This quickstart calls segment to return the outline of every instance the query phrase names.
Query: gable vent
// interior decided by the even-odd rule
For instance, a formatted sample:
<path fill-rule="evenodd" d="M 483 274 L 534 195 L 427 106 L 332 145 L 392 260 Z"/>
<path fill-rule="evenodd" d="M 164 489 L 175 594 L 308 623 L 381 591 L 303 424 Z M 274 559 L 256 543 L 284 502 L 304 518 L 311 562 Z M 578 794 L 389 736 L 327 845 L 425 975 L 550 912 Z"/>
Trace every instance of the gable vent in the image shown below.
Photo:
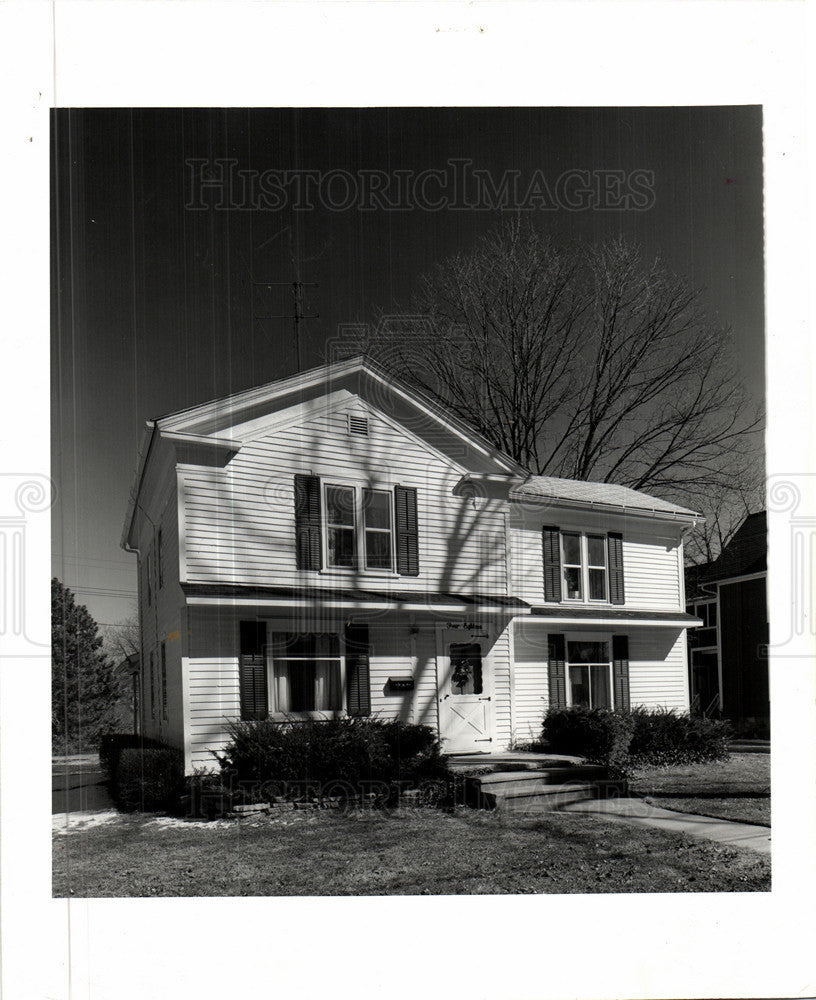
<path fill-rule="evenodd" d="M 348 414 L 348 434 L 357 436 L 368 437 L 369 433 L 369 422 L 367 417 L 364 417 Z"/>

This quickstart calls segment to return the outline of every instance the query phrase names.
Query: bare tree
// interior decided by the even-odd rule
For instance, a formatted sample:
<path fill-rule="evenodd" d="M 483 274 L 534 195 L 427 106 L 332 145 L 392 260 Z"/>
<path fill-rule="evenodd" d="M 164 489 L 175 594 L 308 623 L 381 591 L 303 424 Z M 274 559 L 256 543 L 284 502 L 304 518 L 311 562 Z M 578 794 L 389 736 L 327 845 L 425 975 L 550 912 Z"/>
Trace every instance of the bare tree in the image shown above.
<path fill-rule="evenodd" d="M 702 307 L 700 293 L 670 272 L 661 260 L 645 261 L 640 250 L 619 239 L 592 247 L 559 248 L 527 222 L 512 220 L 483 238 L 471 253 L 458 255 L 430 270 L 404 318 L 369 346 L 401 376 L 440 399 L 526 468 L 538 474 L 615 482 L 700 506 L 717 492 L 744 481 L 760 460 L 756 433 L 761 426 L 760 410 L 751 411 L 748 396 L 732 362 L 728 331 L 710 322 Z M 432 336 L 415 336 L 419 323 L 432 330 Z"/>
<path fill-rule="evenodd" d="M 104 646 L 108 656 L 116 662 L 140 651 L 141 644 L 138 614 L 135 613 L 116 625 L 109 625 L 104 630 Z"/>
<path fill-rule="evenodd" d="M 713 562 L 734 536 L 747 517 L 764 509 L 765 505 L 764 486 L 764 471 L 760 464 L 745 471 L 744 477 L 727 487 L 723 486 L 709 496 L 703 505 L 707 519 L 693 528 L 685 544 L 685 556 L 687 565 L 698 565 Z"/>

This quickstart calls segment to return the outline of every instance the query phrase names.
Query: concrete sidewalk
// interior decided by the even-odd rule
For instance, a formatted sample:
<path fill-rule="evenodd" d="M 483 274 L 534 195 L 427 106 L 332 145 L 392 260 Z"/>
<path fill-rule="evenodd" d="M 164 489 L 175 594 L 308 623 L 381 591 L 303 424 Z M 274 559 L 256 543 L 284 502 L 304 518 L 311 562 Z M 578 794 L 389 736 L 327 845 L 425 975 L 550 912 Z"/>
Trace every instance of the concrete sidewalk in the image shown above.
<path fill-rule="evenodd" d="M 651 805 L 643 800 L 634 798 L 616 798 L 612 799 L 576 802 L 563 806 L 560 811 L 579 812 L 596 814 L 605 818 L 699 837 L 738 848 L 746 848 L 763 853 L 771 853 L 771 831 L 769 827 L 735 822 L 674 811 Z"/>
<path fill-rule="evenodd" d="M 52 758 L 52 814 L 111 810 L 113 806 L 99 763 L 98 754 L 82 754 Z"/>

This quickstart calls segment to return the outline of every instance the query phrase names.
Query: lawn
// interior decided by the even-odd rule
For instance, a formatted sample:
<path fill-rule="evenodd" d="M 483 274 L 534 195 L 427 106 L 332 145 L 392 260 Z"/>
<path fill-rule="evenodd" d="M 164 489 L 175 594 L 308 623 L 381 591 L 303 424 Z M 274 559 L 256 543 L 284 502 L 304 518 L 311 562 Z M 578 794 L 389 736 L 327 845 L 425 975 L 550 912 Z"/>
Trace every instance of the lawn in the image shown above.
<path fill-rule="evenodd" d="M 513 818 L 459 807 L 453 814 L 431 809 L 349 813 L 293 811 L 237 821 L 190 823 L 168 819 L 107 814 L 107 821 L 72 832 L 54 834 L 53 894 L 58 897 L 174 896 L 359 895 L 742 891 L 770 891 L 770 857 L 705 841 L 568 813 Z"/>
<path fill-rule="evenodd" d="M 727 761 L 669 768 L 641 768 L 630 782 L 632 792 L 646 797 L 652 804 L 675 810 L 730 820 L 770 826 L 770 755 L 754 753 L 735 753 Z"/>

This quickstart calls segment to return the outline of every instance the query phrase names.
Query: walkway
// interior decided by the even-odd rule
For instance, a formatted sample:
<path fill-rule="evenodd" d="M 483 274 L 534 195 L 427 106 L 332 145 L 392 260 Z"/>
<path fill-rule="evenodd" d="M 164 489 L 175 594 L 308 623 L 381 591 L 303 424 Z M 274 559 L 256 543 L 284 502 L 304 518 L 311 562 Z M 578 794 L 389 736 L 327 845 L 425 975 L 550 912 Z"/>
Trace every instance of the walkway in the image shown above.
<path fill-rule="evenodd" d="M 98 755 L 94 753 L 52 758 L 52 813 L 89 812 L 112 809 L 113 805 L 101 772 Z"/>
<path fill-rule="evenodd" d="M 647 826 L 706 839 L 738 848 L 746 848 L 763 853 L 771 853 L 771 831 L 769 827 L 735 822 L 674 811 L 651 805 L 641 799 L 631 798 L 616 798 L 612 799 L 583 801 L 564 805 L 560 811 L 579 812 L 595 814 L 607 819 Z"/>

